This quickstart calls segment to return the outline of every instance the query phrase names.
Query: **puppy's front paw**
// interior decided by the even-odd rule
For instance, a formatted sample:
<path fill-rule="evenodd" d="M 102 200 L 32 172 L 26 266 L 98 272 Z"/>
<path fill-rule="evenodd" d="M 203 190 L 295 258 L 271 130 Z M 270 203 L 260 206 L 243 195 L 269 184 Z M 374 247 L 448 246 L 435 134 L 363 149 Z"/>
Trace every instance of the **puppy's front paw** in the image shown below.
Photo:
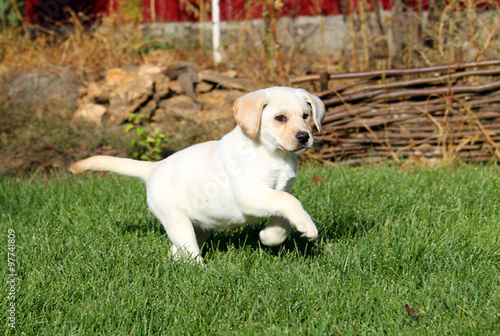
<path fill-rule="evenodd" d="M 310 241 L 315 240 L 318 236 L 318 231 L 315 225 L 313 223 L 312 226 L 310 226 L 308 230 L 302 233 L 301 237 L 305 238 Z"/>
<path fill-rule="evenodd" d="M 296 225 L 297 230 L 302 233 L 301 237 L 305 238 L 310 241 L 315 240 L 318 236 L 318 231 L 315 225 L 310 217 L 307 213 L 304 214 L 308 217 L 302 221 L 303 225 Z"/>

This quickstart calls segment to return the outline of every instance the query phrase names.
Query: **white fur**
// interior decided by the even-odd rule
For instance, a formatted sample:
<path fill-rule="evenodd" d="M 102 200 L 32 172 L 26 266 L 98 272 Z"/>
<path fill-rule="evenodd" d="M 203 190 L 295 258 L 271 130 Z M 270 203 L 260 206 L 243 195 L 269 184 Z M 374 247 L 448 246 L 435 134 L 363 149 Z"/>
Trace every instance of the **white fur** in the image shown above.
<path fill-rule="evenodd" d="M 72 172 L 79 173 L 88 170 L 105 170 L 138 177 L 146 181 L 148 205 L 153 214 L 160 220 L 173 244 L 171 252 L 178 255 L 187 255 L 201 261 L 200 248 L 209 236 L 211 231 L 260 221 L 267 217 L 272 217 L 271 221 L 259 234 L 262 243 L 266 245 L 278 245 L 284 241 L 294 226 L 308 240 L 317 239 L 318 231 L 313 222 L 298 200 L 289 193 L 294 181 L 297 164 L 296 155 L 313 145 L 311 124 L 315 124 L 319 129 L 326 109 L 320 100 L 303 90 L 284 87 L 274 87 L 247 94 L 235 101 L 235 117 L 239 125 L 219 141 L 212 141 L 195 145 L 178 152 L 161 161 L 154 163 L 104 156 L 96 156 L 74 163 L 70 168 Z"/>

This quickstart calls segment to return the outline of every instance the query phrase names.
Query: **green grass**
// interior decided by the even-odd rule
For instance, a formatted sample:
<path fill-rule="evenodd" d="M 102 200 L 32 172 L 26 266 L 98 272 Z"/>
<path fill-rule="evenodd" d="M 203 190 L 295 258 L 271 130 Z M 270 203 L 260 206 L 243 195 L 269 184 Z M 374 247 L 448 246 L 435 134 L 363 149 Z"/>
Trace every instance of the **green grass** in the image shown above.
<path fill-rule="evenodd" d="M 0 210 L 2 245 L 6 256 L 7 229 L 16 231 L 16 258 L 18 279 L 16 303 L 16 333 L 48 335 L 179 335 L 365 335 L 493 335 L 500 329 L 500 168 L 495 166 L 463 166 L 451 168 L 402 170 L 394 167 L 312 168 L 302 166 L 293 192 L 318 224 L 320 239 L 313 244 L 304 242 L 295 232 L 280 248 L 261 247 L 257 239 L 259 226 L 217 232 L 204 249 L 205 266 L 169 259 L 167 254 L 170 244 L 162 227 L 148 211 L 145 199 L 145 188 L 139 180 L 120 176 L 91 174 L 84 177 L 56 176 L 48 180 L 4 178 L 0 183 Z M 410 317 L 404 308 L 406 303 L 419 313 L 418 318 Z M 7 294 L 5 270 L 0 279 Z M 8 307 L 7 295 L 2 295 L 2 307 Z M 3 318 L 7 333 L 12 334 Z"/>

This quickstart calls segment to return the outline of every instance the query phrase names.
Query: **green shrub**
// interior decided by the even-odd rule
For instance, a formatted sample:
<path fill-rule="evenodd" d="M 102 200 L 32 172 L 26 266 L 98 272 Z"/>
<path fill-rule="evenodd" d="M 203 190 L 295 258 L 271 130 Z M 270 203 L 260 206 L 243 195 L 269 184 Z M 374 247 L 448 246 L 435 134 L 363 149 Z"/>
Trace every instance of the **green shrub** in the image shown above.
<path fill-rule="evenodd" d="M 126 132 L 134 131 L 135 137 L 131 140 L 130 145 L 133 151 L 133 158 L 148 161 L 158 161 L 164 158 L 161 154 L 163 150 L 162 148 L 169 140 L 166 135 L 156 129 L 152 132 L 148 132 L 145 125 L 146 117 L 137 113 L 132 113 L 129 117 L 130 124 L 126 126 L 125 131 Z"/>

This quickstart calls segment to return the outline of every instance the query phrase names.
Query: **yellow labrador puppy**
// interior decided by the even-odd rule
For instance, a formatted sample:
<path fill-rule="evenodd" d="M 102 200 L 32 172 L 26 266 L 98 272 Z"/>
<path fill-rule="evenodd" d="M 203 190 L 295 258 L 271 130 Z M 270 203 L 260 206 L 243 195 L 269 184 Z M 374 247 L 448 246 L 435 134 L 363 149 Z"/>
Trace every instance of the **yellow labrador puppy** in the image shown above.
<path fill-rule="evenodd" d="M 318 230 L 308 214 L 297 199 L 289 193 L 296 176 L 297 160 L 296 155 L 313 146 L 312 123 L 320 130 L 326 109 L 321 100 L 304 90 L 285 87 L 272 87 L 247 94 L 237 99 L 234 104 L 234 116 L 238 125 L 220 140 L 198 144 L 178 152 L 159 162 L 149 162 L 105 156 L 95 156 L 73 163 L 69 169 L 76 174 L 89 170 L 108 171 L 140 178 L 146 182 L 149 209 L 160 220 L 173 244 L 171 250 L 172 254 L 189 256 L 201 262 L 200 248 L 210 235 L 211 231 L 258 222 L 267 217 L 273 218 L 259 234 L 262 244 L 273 246 L 280 244 L 287 238 L 293 225 L 308 240 L 317 238 Z"/>

